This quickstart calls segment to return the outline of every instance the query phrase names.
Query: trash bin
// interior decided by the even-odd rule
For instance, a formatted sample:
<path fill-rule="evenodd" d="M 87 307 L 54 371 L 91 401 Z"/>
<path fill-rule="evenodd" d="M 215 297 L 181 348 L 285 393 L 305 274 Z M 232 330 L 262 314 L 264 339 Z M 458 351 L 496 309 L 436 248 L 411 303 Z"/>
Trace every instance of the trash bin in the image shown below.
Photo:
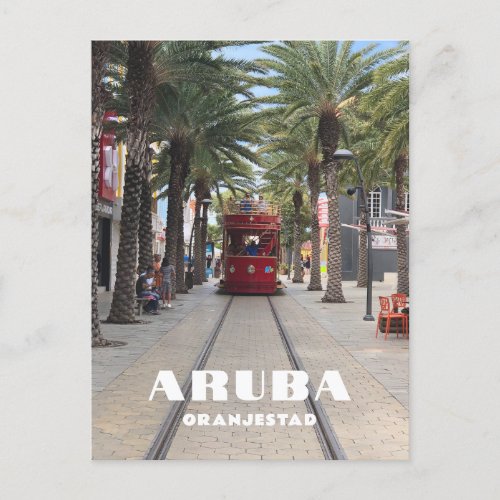
<path fill-rule="evenodd" d="M 193 288 L 194 283 L 193 282 L 193 272 L 191 271 L 186 271 L 185 274 L 185 284 L 188 290 Z"/>

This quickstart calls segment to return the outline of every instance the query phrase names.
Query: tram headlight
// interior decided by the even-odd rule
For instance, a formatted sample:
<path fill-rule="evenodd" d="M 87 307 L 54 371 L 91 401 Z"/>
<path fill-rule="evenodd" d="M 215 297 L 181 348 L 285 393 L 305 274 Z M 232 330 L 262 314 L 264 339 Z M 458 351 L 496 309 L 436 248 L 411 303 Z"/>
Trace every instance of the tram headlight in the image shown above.
<path fill-rule="evenodd" d="M 247 268 L 248 275 L 249 274 L 254 274 L 255 272 L 255 267 L 253 265 L 249 265 Z"/>

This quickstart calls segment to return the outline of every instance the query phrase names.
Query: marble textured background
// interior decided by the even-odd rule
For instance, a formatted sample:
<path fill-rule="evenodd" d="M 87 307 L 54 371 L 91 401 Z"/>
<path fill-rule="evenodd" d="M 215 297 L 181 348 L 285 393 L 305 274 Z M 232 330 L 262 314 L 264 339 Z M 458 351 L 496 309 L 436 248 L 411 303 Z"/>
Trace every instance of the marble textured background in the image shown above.
<path fill-rule="evenodd" d="M 350 2 L 285 0 L 221 1 L 59 1 L 37 2 L 2 0 L 0 6 L 1 181 L 0 186 L 0 471 L 2 498 L 102 499 L 169 498 L 237 499 L 420 498 L 497 499 L 500 440 L 498 388 L 500 377 L 500 330 L 497 321 L 500 273 L 499 211 L 500 161 L 499 145 L 499 4 L 495 2 L 360 0 Z M 409 39 L 411 43 L 411 194 L 412 198 L 411 249 L 412 306 L 411 373 L 411 461 L 407 463 L 92 463 L 90 459 L 90 255 L 89 176 L 90 39 L 194 39 Z"/>

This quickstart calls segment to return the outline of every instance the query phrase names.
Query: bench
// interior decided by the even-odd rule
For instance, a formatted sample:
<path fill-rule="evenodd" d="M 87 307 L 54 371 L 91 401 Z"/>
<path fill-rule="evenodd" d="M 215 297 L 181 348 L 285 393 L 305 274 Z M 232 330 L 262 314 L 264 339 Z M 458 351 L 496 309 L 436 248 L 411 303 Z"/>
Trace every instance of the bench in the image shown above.
<path fill-rule="evenodd" d="M 138 297 L 136 297 L 135 301 L 135 305 L 137 312 L 135 313 L 139 316 L 141 316 L 143 311 L 143 305 L 151 300 L 147 297 L 142 298 Z"/>

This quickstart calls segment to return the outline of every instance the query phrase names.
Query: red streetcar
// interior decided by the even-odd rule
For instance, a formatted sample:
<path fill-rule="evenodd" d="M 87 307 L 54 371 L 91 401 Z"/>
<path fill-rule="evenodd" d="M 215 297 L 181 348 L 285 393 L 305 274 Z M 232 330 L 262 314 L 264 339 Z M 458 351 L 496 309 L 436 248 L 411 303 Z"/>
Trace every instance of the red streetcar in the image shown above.
<path fill-rule="evenodd" d="M 253 200 L 248 197 L 238 202 L 230 200 L 224 207 L 222 264 L 223 276 L 219 286 L 230 293 L 271 294 L 275 292 L 277 288 L 282 288 L 281 282 L 278 280 L 279 248 L 281 220 L 279 207 L 264 200 Z"/>

